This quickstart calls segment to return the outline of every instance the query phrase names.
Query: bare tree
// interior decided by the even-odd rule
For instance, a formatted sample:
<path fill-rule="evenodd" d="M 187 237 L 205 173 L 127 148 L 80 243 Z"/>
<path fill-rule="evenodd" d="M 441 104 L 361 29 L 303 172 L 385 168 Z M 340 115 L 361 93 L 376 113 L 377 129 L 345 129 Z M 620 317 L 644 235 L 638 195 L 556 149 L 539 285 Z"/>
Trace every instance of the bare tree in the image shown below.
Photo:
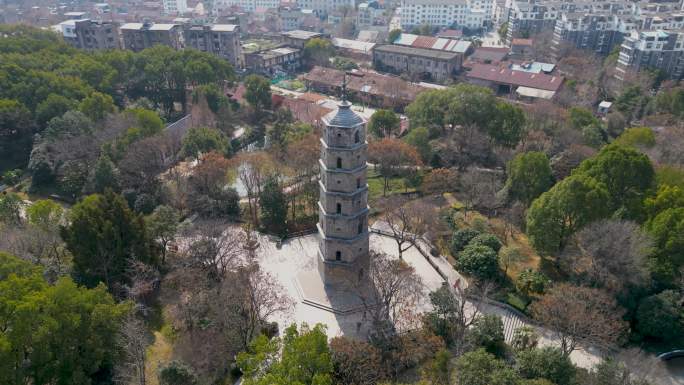
<path fill-rule="evenodd" d="M 577 348 L 579 343 L 584 343 L 603 348 L 609 348 L 615 346 L 627 332 L 627 323 L 621 319 L 625 311 L 616 302 L 614 298 L 601 289 L 574 286 L 563 283 L 554 287 L 538 301 L 532 304 L 532 314 L 550 329 L 561 342 L 561 348 L 564 354 L 568 355 Z"/>
<path fill-rule="evenodd" d="M 146 349 L 148 345 L 148 338 L 144 323 L 134 315 L 132 314 L 127 317 L 122 325 L 118 335 L 117 344 L 122 356 L 115 368 L 115 381 L 120 384 L 125 385 L 146 385 L 146 379 L 145 375 L 146 369 Z"/>
<path fill-rule="evenodd" d="M 277 314 L 291 311 L 293 304 L 292 300 L 285 294 L 285 290 L 271 274 L 262 270 L 255 262 L 237 269 L 229 274 L 229 278 L 224 280 L 219 287 L 218 296 L 219 300 L 214 304 L 214 310 L 224 326 L 224 330 L 229 334 L 229 338 L 239 345 L 242 349 L 246 349 L 251 341 L 259 334 L 261 328 L 265 326 L 267 321 Z"/>
<path fill-rule="evenodd" d="M 608 219 L 595 222 L 587 226 L 575 235 L 576 244 L 581 254 L 566 256 L 575 273 L 586 274 L 588 280 L 591 285 L 600 285 L 612 291 L 621 291 L 625 285 L 642 283 L 646 281 L 649 273 L 647 265 L 647 259 L 653 249 L 653 241 L 649 235 L 641 229 L 637 223 L 629 221 Z"/>
<path fill-rule="evenodd" d="M 495 209 L 501 205 L 501 201 L 496 192 L 500 191 L 503 185 L 502 176 L 498 171 L 473 168 L 471 167 L 461 174 L 460 188 L 464 201 L 464 216 L 470 210 L 474 208 L 484 209 L 490 211 Z"/>
<path fill-rule="evenodd" d="M 253 153 L 248 153 L 237 157 L 236 159 L 238 170 L 238 177 L 247 192 L 248 205 L 251 221 L 257 226 L 259 222 L 258 207 L 259 198 L 263 184 L 267 178 L 272 172 L 275 167 L 269 155 L 263 152 L 257 152 Z"/>
<path fill-rule="evenodd" d="M 373 328 L 371 337 L 376 341 L 388 341 L 396 334 L 397 330 L 402 328 L 410 315 L 407 311 L 412 310 L 421 297 L 425 287 L 420 277 L 415 272 L 414 268 L 401 260 L 392 258 L 386 254 L 372 252 L 369 276 L 369 280 L 358 283 L 354 288 L 364 307 L 364 315 L 370 316 Z"/>
<path fill-rule="evenodd" d="M 150 302 L 151 302 L 154 293 L 159 287 L 161 280 L 160 272 L 155 267 L 136 260 L 132 260 L 127 270 L 127 274 L 131 282 L 130 286 L 126 286 L 124 289 L 127 295 L 127 297 L 134 301 L 140 306 L 144 306 Z M 144 307 L 141 309 L 145 314 L 147 309 Z"/>
<path fill-rule="evenodd" d="M 44 267 L 48 281 L 53 282 L 60 277 L 69 274 L 68 253 L 58 233 L 57 229 L 43 228 L 29 224 L 21 226 L 13 226 L 9 225 L 5 226 L 0 229 L 0 250 L 7 251 L 16 256 Z"/>
<path fill-rule="evenodd" d="M 209 221 L 196 226 L 192 231 L 191 242 L 186 253 L 189 258 L 190 263 L 205 270 L 213 278 L 219 281 L 224 279 L 228 271 L 237 267 L 243 263 L 243 256 L 247 253 L 244 247 L 245 243 L 245 233 L 236 227 L 226 227 L 221 221 Z"/>
<path fill-rule="evenodd" d="M 392 197 L 387 201 L 384 219 L 387 223 L 390 230 L 397 245 L 399 258 L 402 259 L 403 252 L 416 245 L 421 236 L 426 230 L 426 221 L 422 214 L 422 210 L 424 209 L 424 205 L 419 202 L 406 202 L 406 200 L 398 197 Z"/>

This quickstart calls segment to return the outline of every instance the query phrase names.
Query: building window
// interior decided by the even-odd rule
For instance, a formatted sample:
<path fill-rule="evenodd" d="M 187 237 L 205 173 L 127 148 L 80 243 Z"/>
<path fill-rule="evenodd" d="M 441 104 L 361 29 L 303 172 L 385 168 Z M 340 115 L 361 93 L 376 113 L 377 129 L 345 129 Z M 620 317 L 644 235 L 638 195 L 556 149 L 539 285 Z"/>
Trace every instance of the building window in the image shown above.
<path fill-rule="evenodd" d="M 341 203 L 337 203 L 336 208 L 336 212 L 337 214 L 341 214 L 342 210 L 342 208 Z"/>
<path fill-rule="evenodd" d="M 361 218 L 359 221 L 357 231 L 358 234 L 362 234 L 363 232 L 364 222 L 364 218 Z"/>
<path fill-rule="evenodd" d="M 337 168 L 342 168 L 342 159 L 339 157 L 338 156 L 336 163 Z"/>
<path fill-rule="evenodd" d="M 361 182 L 361 178 L 357 178 L 356 183 L 357 188 L 360 188 Z"/>
<path fill-rule="evenodd" d="M 341 261 L 341 251 L 336 251 L 335 256 L 336 261 Z"/>
<path fill-rule="evenodd" d="M 354 137 L 355 143 L 359 143 L 360 139 L 359 131 L 357 130 L 355 133 Z"/>

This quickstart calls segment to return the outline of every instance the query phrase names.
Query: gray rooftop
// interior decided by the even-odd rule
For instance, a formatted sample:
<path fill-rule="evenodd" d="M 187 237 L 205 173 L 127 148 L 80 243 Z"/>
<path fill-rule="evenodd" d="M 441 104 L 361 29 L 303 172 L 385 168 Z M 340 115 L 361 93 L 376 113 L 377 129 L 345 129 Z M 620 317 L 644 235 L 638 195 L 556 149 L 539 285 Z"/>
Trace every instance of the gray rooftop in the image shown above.
<path fill-rule="evenodd" d="M 324 123 L 329 126 L 343 127 L 350 128 L 355 127 L 365 122 L 361 117 L 351 110 L 351 103 L 347 101 L 343 101 L 338 105 L 338 109 L 335 111 L 330 112 L 330 113 L 323 117 Z"/>
<path fill-rule="evenodd" d="M 458 57 L 462 53 L 443 51 L 439 51 L 431 49 L 427 49 L 403 46 L 395 45 L 384 45 L 380 46 L 375 46 L 374 51 L 418 56 L 435 59 L 451 60 Z"/>

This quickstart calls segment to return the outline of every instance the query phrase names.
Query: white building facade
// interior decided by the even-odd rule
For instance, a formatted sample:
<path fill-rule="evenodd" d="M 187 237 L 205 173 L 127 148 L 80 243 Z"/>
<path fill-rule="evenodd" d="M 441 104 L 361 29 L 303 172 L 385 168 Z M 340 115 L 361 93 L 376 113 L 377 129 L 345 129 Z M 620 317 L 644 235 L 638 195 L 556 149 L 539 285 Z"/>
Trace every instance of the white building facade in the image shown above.
<path fill-rule="evenodd" d="M 401 20 L 402 28 L 406 29 L 421 25 L 428 25 L 436 27 L 465 27 L 471 29 L 476 29 L 485 27 L 491 23 L 493 11 L 494 0 L 402 0 L 401 7 Z"/>

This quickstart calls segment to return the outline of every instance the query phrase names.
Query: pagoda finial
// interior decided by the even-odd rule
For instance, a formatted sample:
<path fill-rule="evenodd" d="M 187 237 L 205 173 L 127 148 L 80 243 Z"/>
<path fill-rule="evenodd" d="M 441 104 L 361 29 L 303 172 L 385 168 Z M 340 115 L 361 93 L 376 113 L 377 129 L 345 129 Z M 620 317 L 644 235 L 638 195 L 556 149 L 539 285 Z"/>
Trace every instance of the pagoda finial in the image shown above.
<path fill-rule="evenodd" d="M 342 101 L 345 102 L 347 101 L 346 86 L 347 88 L 347 72 L 345 71 L 343 76 L 342 93 Z"/>

